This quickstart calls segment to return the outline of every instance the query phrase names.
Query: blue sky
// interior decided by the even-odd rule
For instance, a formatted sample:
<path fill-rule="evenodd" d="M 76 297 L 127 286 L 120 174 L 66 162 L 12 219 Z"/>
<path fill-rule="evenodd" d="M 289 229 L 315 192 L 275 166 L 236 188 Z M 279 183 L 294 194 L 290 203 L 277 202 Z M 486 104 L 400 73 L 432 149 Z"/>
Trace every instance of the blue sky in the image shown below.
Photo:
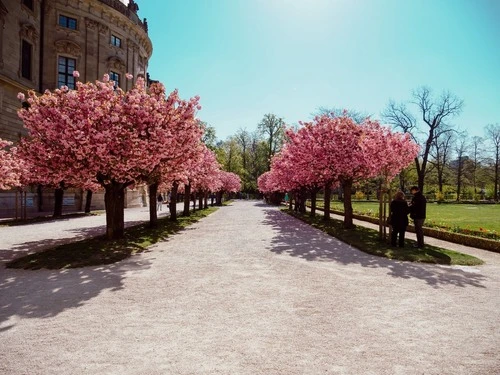
<path fill-rule="evenodd" d="M 199 113 L 200 118 L 215 127 L 218 139 L 225 139 L 241 128 L 253 131 L 266 112 L 285 118 L 285 123 L 294 124 L 301 120 L 310 120 L 320 106 L 347 108 L 365 112 L 378 118 L 390 99 L 398 101 L 410 100 L 413 89 L 426 84 L 438 94 L 447 89 L 464 100 L 465 106 L 461 115 L 453 120 L 454 124 L 474 135 L 482 136 L 485 124 L 500 122 L 500 0 L 165 0 L 161 1 L 137 0 L 140 17 L 147 18 L 154 49 L 149 68 L 152 79 L 160 80 L 170 90 L 177 88 L 184 99 L 199 94 L 203 108 Z"/>

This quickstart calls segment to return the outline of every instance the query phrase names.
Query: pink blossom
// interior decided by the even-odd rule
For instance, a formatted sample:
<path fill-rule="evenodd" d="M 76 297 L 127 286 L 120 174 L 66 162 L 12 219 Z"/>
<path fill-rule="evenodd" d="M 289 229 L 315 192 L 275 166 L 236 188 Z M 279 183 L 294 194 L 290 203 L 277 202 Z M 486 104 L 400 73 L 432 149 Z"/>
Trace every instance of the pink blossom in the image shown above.
<path fill-rule="evenodd" d="M 73 74 L 73 77 L 78 78 L 80 77 L 80 75 L 78 71 L 76 70 L 74 70 L 72 74 Z"/>
<path fill-rule="evenodd" d="M 19 92 L 17 95 L 17 99 L 21 101 L 22 103 L 25 99 L 25 95 L 23 93 Z"/>
<path fill-rule="evenodd" d="M 126 72 L 125 77 L 129 80 L 133 78 L 133 75 L 129 73 L 127 73 Z"/>

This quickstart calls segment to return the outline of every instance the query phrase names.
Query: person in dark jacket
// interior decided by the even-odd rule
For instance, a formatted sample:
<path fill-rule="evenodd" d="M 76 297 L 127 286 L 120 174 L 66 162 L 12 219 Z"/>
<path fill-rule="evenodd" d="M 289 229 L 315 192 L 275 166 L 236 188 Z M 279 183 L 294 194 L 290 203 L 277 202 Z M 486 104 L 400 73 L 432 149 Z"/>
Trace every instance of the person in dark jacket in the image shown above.
<path fill-rule="evenodd" d="M 403 249 L 404 245 L 405 235 L 406 229 L 409 223 L 408 217 L 409 209 L 407 202 L 406 202 L 404 193 L 401 191 L 397 191 L 394 197 L 390 204 L 390 212 L 392 229 L 391 240 L 391 245 L 395 247 L 399 236 L 398 246 Z"/>
<path fill-rule="evenodd" d="M 412 186 L 410 190 L 413 196 L 410 206 L 410 216 L 413 220 L 415 228 L 417 239 L 417 243 L 416 247 L 423 248 L 424 246 L 424 241 L 423 226 L 426 216 L 426 199 L 420 190 L 417 186 Z"/>

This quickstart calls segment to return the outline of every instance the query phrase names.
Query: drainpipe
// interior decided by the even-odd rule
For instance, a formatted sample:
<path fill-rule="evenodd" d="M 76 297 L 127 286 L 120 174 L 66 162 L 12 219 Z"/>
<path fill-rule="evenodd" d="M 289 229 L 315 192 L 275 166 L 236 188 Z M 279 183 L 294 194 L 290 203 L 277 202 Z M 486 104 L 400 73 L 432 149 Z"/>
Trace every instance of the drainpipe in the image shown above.
<path fill-rule="evenodd" d="M 41 0 L 40 5 L 40 44 L 39 67 L 39 86 L 38 91 L 43 94 L 43 70 L 44 60 L 43 62 L 44 56 L 44 38 L 45 16 L 45 0 Z"/>

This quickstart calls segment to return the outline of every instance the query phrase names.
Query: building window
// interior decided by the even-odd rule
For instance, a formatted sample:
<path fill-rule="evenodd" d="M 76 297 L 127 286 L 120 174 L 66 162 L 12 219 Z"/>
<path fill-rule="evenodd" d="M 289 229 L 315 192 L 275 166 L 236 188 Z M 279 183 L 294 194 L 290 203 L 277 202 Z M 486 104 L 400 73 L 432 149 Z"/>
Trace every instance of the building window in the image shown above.
<path fill-rule="evenodd" d="M 120 38 L 115 36 L 116 35 L 111 35 L 111 43 L 112 45 L 117 47 L 121 47 L 121 40 Z"/>
<path fill-rule="evenodd" d="M 111 71 L 109 75 L 110 80 L 115 82 L 115 88 L 119 86 L 120 82 L 120 74 L 119 74 L 115 72 Z"/>
<path fill-rule="evenodd" d="M 28 42 L 24 40 L 22 40 L 21 63 L 21 73 L 22 77 L 27 79 L 30 80 L 32 79 L 32 53 L 33 49 L 32 45 Z"/>
<path fill-rule="evenodd" d="M 64 85 L 71 89 L 76 89 L 75 82 L 75 77 L 73 76 L 73 72 L 76 68 L 76 60 L 74 59 L 60 56 L 58 59 L 58 87 L 64 86 Z"/>
<path fill-rule="evenodd" d="M 73 18 L 62 15 L 59 15 L 59 24 L 60 26 L 74 30 L 78 29 L 77 28 L 77 20 Z"/>
<path fill-rule="evenodd" d="M 24 6 L 33 11 L 34 9 L 34 7 L 33 0 L 23 0 L 23 2 L 22 2 Z"/>

